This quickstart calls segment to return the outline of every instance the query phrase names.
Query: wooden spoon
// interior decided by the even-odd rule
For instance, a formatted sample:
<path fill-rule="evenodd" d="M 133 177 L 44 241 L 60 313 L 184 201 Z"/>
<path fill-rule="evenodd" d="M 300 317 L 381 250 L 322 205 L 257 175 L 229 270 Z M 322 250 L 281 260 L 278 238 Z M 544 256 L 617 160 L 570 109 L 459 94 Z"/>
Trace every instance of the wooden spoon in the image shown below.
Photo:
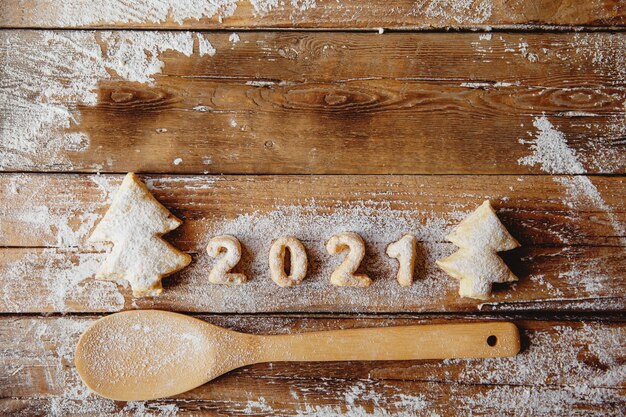
<path fill-rule="evenodd" d="M 282 361 L 414 360 L 418 359 L 472 358 L 515 356 L 520 350 L 519 331 L 513 323 L 504 322 L 422 325 L 394 327 L 352 329 L 270 336 L 245 334 L 225 329 L 182 314 L 153 310 L 144 310 L 112 314 L 93 323 L 82 335 L 76 348 L 75 363 L 80 377 L 91 390 L 104 397 L 122 401 L 155 399 L 175 395 L 195 388 L 231 370 L 254 363 Z"/>

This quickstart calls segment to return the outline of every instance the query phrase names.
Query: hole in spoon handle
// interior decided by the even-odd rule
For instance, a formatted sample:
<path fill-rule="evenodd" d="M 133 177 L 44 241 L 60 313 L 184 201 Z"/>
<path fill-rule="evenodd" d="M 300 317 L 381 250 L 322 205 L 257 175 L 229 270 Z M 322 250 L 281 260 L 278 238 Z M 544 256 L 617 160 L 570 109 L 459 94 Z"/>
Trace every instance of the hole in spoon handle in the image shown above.
<path fill-rule="evenodd" d="M 441 324 L 354 329 L 273 336 L 261 336 L 259 362 L 278 361 L 336 361 L 359 360 L 407 360 L 430 359 L 503 357 L 516 355 L 520 349 L 520 338 L 517 326 L 509 322 L 486 322 L 481 323 Z"/>

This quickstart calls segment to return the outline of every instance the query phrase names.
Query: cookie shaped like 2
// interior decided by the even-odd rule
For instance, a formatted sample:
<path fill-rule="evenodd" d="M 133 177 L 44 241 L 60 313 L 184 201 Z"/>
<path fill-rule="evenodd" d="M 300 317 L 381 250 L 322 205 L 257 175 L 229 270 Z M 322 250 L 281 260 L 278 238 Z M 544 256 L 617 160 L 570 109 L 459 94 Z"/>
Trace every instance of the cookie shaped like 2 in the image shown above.
<path fill-rule="evenodd" d="M 362 238 L 357 234 L 353 232 L 341 232 L 331 237 L 326 245 L 327 252 L 331 255 L 336 255 L 346 250 L 349 252 L 343 262 L 339 265 L 331 275 L 330 280 L 333 285 L 340 286 L 366 287 L 370 286 L 372 282 L 371 278 L 364 274 L 357 274 L 356 271 L 365 255 L 365 244 Z"/>
<path fill-rule="evenodd" d="M 127 280 L 131 285 L 134 296 L 156 296 L 162 292 L 161 279 L 182 269 L 191 262 L 191 257 L 175 248 L 161 238 L 162 235 L 177 228 L 182 222 L 161 205 L 134 173 L 128 173 L 124 179 L 110 207 L 89 238 L 90 242 L 112 242 L 115 246 L 97 273 L 95 278 L 117 281 L 121 279 Z"/>
<path fill-rule="evenodd" d="M 511 250 L 521 245 L 513 238 L 502 224 L 488 200 L 461 222 L 453 232 L 446 236 L 446 240 L 460 247 L 458 251 L 447 257 L 436 262 L 439 267 L 451 276 L 460 280 L 459 294 L 463 297 L 467 297 L 486 300 L 491 292 L 492 283 L 512 282 L 518 280 L 496 252 Z"/>
<path fill-rule="evenodd" d="M 241 273 L 236 273 L 230 272 L 232 268 L 236 266 L 241 259 L 242 249 L 239 240 L 232 236 L 228 235 L 223 235 L 212 238 L 207 248 L 207 254 L 213 258 L 221 257 L 209 273 L 209 282 L 217 284 L 244 284 L 247 280 L 246 274 Z"/>

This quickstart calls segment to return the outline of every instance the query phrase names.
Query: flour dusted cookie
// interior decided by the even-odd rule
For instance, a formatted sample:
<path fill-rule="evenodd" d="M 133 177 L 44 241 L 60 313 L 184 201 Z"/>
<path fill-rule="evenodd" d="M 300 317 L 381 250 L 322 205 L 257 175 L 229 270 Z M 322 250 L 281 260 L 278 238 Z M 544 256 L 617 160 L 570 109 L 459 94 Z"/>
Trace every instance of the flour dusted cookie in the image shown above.
<path fill-rule="evenodd" d="M 344 286 L 367 287 L 371 285 L 372 281 L 366 274 L 355 274 L 365 254 L 365 245 L 363 239 L 357 234 L 353 232 L 341 232 L 331 237 L 326 246 L 328 253 L 332 255 L 336 255 L 347 249 L 349 253 L 344 260 L 335 270 L 331 275 L 330 281 L 333 285 L 340 286 Z"/>
<path fill-rule="evenodd" d="M 161 238 L 162 235 L 177 228 L 182 222 L 161 205 L 134 173 L 127 173 L 110 207 L 89 238 L 90 242 L 111 242 L 115 245 L 97 273 L 96 278 L 116 281 L 123 279 L 129 282 L 135 297 L 159 295 L 162 291 L 161 279 L 182 269 L 192 261 L 189 255 L 179 251 Z"/>
<path fill-rule="evenodd" d="M 283 288 L 300 284 L 306 275 L 308 264 L 306 252 L 304 247 L 298 239 L 290 236 L 281 237 L 273 241 L 269 253 L 269 262 L 271 277 L 274 282 Z M 289 249 L 290 255 L 290 272 L 288 275 L 285 270 L 286 249 Z"/>
<path fill-rule="evenodd" d="M 385 252 L 389 257 L 397 259 L 399 263 L 399 267 L 397 275 L 397 281 L 402 286 L 410 286 L 413 281 L 413 275 L 415 267 L 416 253 L 416 245 L 417 239 L 412 235 L 406 234 L 399 241 L 389 244 Z"/>
<path fill-rule="evenodd" d="M 217 284 L 241 284 L 247 281 L 247 277 L 242 273 L 233 273 L 229 271 L 235 267 L 241 258 L 242 251 L 240 242 L 234 236 L 224 235 L 212 238 L 207 247 L 207 254 L 213 258 L 216 258 L 222 254 L 222 256 L 216 263 L 209 274 L 209 282 Z"/>
<path fill-rule="evenodd" d="M 447 236 L 446 240 L 453 243 L 461 249 L 447 257 L 436 262 L 439 267 L 451 276 L 460 280 L 459 294 L 463 297 L 482 299 L 487 299 L 491 292 L 492 283 L 499 283 L 517 281 L 518 279 L 497 254 L 497 252 L 511 250 L 521 245 L 513 238 L 502 224 L 488 200 L 461 222 L 453 232 Z"/>

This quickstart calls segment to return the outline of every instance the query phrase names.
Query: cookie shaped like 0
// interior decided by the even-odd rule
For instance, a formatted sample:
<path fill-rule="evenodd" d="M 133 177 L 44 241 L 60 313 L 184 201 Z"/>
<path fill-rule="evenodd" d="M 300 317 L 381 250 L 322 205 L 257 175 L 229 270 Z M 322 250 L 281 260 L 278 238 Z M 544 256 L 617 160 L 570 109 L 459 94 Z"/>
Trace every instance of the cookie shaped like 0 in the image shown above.
<path fill-rule="evenodd" d="M 305 248 L 297 238 L 289 236 L 285 236 L 274 240 L 270 248 L 269 257 L 269 262 L 271 277 L 274 282 L 282 287 L 288 287 L 300 284 L 306 275 L 308 264 Z M 286 249 L 289 249 L 290 255 L 290 272 L 288 275 L 285 270 Z"/>
<path fill-rule="evenodd" d="M 209 273 L 209 282 L 217 284 L 241 284 L 247 281 L 246 275 L 242 273 L 234 273 L 230 272 L 233 267 L 235 267 L 240 260 L 242 251 L 240 243 L 235 237 L 226 235 L 218 236 L 211 239 L 207 247 L 207 254 L 213 258 L 216 258 L 223 254 Z"/>
<path fill-rule="evenodd" d="M 355 274 L 365 254 L 365 245 L 363 239 L 357 234 L 353 232 L 341 232 L 331 237 L 327 243 L 326 248 L 329 254 L 336 255 L 348 249 L 348 254 L 342 263 L 332 272 L 330 280 L 333 285 L 342 286 L 367 287 L 371 285 L 372 281 L 366 274 Z"/>

